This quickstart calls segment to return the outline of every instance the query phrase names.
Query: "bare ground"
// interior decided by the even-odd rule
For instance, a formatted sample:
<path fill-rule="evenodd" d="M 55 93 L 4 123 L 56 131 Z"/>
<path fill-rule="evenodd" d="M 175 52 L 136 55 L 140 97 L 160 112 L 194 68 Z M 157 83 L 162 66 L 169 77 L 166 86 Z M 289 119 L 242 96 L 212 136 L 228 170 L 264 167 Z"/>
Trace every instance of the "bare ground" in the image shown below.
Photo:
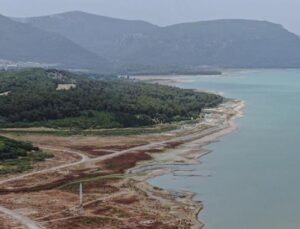
<path fill-rule="evenodd" d="M 145 181 L 148 177 L 160 174 L 166 170 L 156 169 L 151 169 L 144 174 L 140 172 L 125 173 L 131 168 L 137 166 L 145 166 L 144 160 L 168 162 L 173 163 L 192 163 L 195 158 L 206 152 L 200 150 L 199 145 L 205 145 L 236 128 L 232 118 L 240 114 L 243 103 L 233 102 L 224 105 L 217 109 L 208 111 L 206 118 L 202 122 L 192 126 L 186 126 L 177 131 L 173 131 L 169 133 L 134 136 L 114 136 L 110 137 L 82 136 L 63 137 L 50 135 L 20 135 L 8 134 L 7 136 L 20 140 L 31 141 L 40 146 L 46 147 L 58 153 L 53 162 L 47 162 L 42 165 L 37 165 L 33 174 L 13 180 L 3 177 L 0 182 L 0 205 L 7 208 L 20 213 L 47 228 L 182 228 L 199 228 L 203 225 L 197 221 L 197 215 L 202 207 L 201 203 L 192 202 L 192 194 L 188 193 L 177 194 L 149 186 Z M 80 181 L 84 183 L 84 210 L 78 211 L 78 187 Z M 15 223 L 7 217 L 2 225 L 8 228 Z M 80 157 L 69 152 L 81 152 L 86 159 L 80 162 Z M 52 165 L 60 162 L 62 167 L 52 170 Z"/>

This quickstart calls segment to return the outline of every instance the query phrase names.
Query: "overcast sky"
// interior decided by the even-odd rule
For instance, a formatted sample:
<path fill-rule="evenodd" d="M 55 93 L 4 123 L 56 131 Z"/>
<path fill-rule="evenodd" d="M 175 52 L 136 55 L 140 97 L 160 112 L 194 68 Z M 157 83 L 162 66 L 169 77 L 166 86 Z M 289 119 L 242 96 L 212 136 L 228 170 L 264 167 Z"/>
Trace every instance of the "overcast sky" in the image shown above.
<path fill-rule="evenodd" d="M 253 19 L 266 20 L 282 24 L 293 32 L 300 34 L 300 0 L 0 0 L 0 14 L 17 17 L 36 16 L 74 10 L 79 10 L 107 16 L 129 19 L 139 19 L 148 21 L 160 25 L 166 25 L 183 22 L 205 20 L 228 18 L 234 18 Z"/>

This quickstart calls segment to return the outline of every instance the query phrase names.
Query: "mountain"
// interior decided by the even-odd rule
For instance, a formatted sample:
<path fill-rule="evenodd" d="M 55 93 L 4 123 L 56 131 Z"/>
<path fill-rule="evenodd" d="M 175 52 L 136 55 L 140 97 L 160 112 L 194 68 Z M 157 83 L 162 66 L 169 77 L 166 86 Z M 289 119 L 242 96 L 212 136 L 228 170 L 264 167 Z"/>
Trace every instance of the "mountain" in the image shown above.
<path fill-rule="evenodd" d="M 286 30 L 280 25 L 263 21 L 237 20 L 218 20 L 203 22 L 182 24 L 166 27 L 164 30 L 164 39 L 169 46 L 168 53 L 163 57 L 170 59 L 176 56 L 178 57 L 172 60 L 176 63 L 214 65 L 228 67 L 248 67 L 252 68 L 259 67 L 300 67 L 300 38 L 296 35 Z"/>
<path fill-rule="evenodd" d="M 259 68 L 268 67 L 300 67 L 300 38 L 296 35 L 286 30 L 280 25 L 264 21 L 244 20 L 221 20 L 179 24 L 165 27 L 159 27 L 143 21 L 130 21 L 94 15 L 76 11 L 54 15 L 24 19 L 23 21 L 37 28 L 51 32 L 57 33 L 69 39 L 88 50 L 105 57 L 116 63 L 131 66 L 145 65 L 146 66 L 196 66 L 241 67 Z"/>
<path fill-rule="evenodd" d="M 57 33 L 53 33 L 38 29 L 28 24 L 20 23 L 0 15 L 0 59 L 5 59 L 15 61 L 25 61 L 38 62 L 48 64 L 56 64 L 60 67 L 87 68 L 98 69 L 105 69 L 108 64 L 107 61 L 95 54 L 81 47 L 77 44 L 61 35 Z"/>
<path fill-rule="evenodd" d="M 60 34 L 75 42 L 83 47 L 100 55 L 111 59 L 116 62 L 120 60 L 124 60 L 128 56 L 134 55 L 134 53 L 143 49 L 144 43 L 148 36 L 148 34 L 155 33 L 159 27 L 143 21 L 133 21 L 118 19 L 95 15 L 77 11 L 60 14 L 40 17 L 23 19 L 22 21 L 30 24 L 40 29 L 41 29 Z"/>

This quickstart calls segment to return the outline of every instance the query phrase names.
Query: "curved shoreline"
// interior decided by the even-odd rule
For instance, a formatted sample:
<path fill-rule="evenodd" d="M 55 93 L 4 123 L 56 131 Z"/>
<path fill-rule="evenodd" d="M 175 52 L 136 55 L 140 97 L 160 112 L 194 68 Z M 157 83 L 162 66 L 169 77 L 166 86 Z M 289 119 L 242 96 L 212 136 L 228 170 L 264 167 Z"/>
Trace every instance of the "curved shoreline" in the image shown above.
<path fill-rule="evenodd" d="M 202 203 L 194 199 L 195 193 L 186 191 L 166 190 L 152 186 L 148 183 L 149 179 L 166 174 L 172 173 L 179 176 L 184 170 L 180 169 L 181 164 L 187 166 L 200 163 L 199 158 L 211 152 L 203 147 L 220 139 L 221 137 L 234 131 L 237 127 L 235 119 L 242 116 L 242 110 L 244 106 L 244 102 L 236 100 L 229 100 L 215 108 L 203 110 L 200 121 L 182 125 L 181 128 L 168 133 L 168 137 L 162 139 L 158 138 L 144 145 L 134 146 L 128 149 L 123 149 L 112 154 L 87 160 L 92 168 L 100 165 L 96 163 L 105 162 L 105 159 L 113 159 L 121 156 L 138 153 L 143 154 L 150 154 L 153 158 L 148 155 L 144 160 L 148 160 L 128 170 L 129 176 L 124 176 L 124 183 L 120 187 L 126 187 L 132 195 L 136 195 L 141 202 L 140 209 L 146 206 L 154 199 L 158 203 L 155 208 L 158 215 L 165 214 L 159 219 L 166 224 L 178 225 L 179 228 L 203 228 L 204 224 L 198 219 L 198 215 L 204 207 Z M 140 223 L 150 223 L 147 220 Z M 144 138 L 150 138 L 148 134 Z M 88 164 L 84 160 L 82 164 Z M 11 180 L 18 180 L 18 178 L 14 178 Z M 153 212 L 153 207 L 149 212 Z M 165 219 L 172 219 L 168 221 Z M 37 172 L 42 173 L 43 171 Z"/>
<path fill-rule="evenodd" d="M 153 187 L 148 183 L 149 179 L 160 176 L 177 172 L 182 170 L 177 166 L 184 165 L 186 166 L 195 164 L 199 164 L 202 162 L 198 159 L 211 152 L 205 149 L 204 147 L 214 142 L 219 141 L 222 137 L 235 131 L 238 127 L 236 119 L 243 117 L 244 113 L 243 110 L 245 106 L 245 101 L 231 100 L 222 104 L 216 108 L 205 110 L 205 119 L 197 125 L 209 124 L 212 126 L 202 134 L 198 135 L 198 138 L 187 141 L 181 145 L 173 149 L 160 153 L 150 154 L 155 158 L 151 161 L 146 162 L 128 170 L 127 173 L 138 175 L 134 178 L 142 183 L 143 190 L 151 195 L 157 187 Z M 185 205 L 187 210 L 186 217 L 188 217 L 191 222 L 190 228 L 194 229 L 198 228 L 203 229 L 204 224 L 198 217 L 204 207 L 203 203 L 195 200 L 194 198 L 197 193 L 172 190 L 166 190 L 158 188 L 168 193 L 167 195 L 173 200 L 173 204 L 179 206 Z M 142 176 L 139 174 L 144 173 Z"/>

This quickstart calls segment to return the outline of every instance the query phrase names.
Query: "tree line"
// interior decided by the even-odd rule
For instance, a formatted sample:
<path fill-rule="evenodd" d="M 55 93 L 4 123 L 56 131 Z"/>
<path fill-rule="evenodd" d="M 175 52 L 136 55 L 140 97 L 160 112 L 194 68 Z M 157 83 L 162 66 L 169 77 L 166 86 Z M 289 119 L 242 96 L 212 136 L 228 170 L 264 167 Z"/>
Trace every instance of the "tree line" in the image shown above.
<path fill-rule="evenodd" d="M 223 101 L 222 97 L 218 95 L 156 84 L 149 84 L 130 80 L 113 78 L 113 80 L 97 79 L 97 77 L 80 76 L 66 71 L 35 69 L 29 69 L 20 71 L 4 72 L 0 72 L 0 93 L 9 92 L 8 95 L 0 96 L 0 127 L 29 126 L 71 127 L 90 128 L 104 128 L 145 126 L 163 122 L 168 122 L 196 118 L 203 108 L 213 107 L 219 104 Z M 73 83 L 77 86 L 68 90 L 56 90 L 59 84 L 67 84 Z"/>

